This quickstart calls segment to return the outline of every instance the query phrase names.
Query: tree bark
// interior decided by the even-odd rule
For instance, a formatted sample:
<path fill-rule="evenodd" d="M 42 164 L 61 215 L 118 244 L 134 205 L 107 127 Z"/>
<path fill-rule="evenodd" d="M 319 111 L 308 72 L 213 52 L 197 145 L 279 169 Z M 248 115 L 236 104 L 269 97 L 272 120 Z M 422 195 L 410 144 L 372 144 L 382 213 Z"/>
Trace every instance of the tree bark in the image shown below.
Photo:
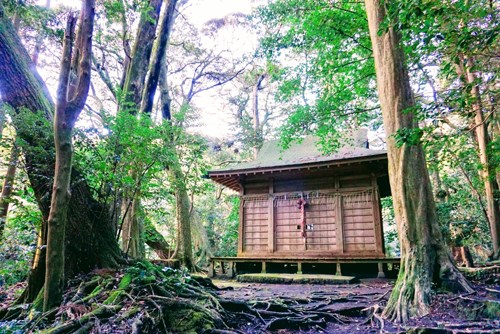
<path fill-rule="evenodd" d="M 140 109 L 141 102 L 144 89 L 146 76 L 148 71 L 150 58 L 156 33 L 156 29 L 162 1 L 160 0 L 150 0 L 149 3 L 151 10 L 146 13 L 142 13 L 139 24 L 134 46 L 132 52 L 132 59 L 127 70 L 124 74 L 125 76 L 122 101 L 125 102 L 121 104 L 120 109 L 136 114 Z"/>
<path fill-rule="evenodd" d="M 18 137 L 27 144 L 22 146 L 27 173 L 43 218 L 38 244 L 28 282 L 28 286 L 21 299 L 27 302 L 33 301 L 44 284 L 47 235 L 47 221 L 50 209 L 51 187 L 54 174 L 54 141 L 52 129 L 47 124 L 52 121 L 54 106 L 45 84 L 38 74 L 34 65 L 16 33 L 0 2 L 0 91 L 3 101 L 13 108 L 17 116 L 13 117 L 13 123 Z M 91 191 L 78 169 L 73 171 L 72 195 L 69 202 L 68 221 L 66 232 L 65 273 L 67 277 L 99 267 L 116 267 L 119 262 L 123 262 L 123 257 L 115 240 L 107 207 L 93 199 Z M 26 122 L 30 122 L 28 127 Z"/>
<path fill-rule="evenodd" d="M 367 15 L 375 62 L 378 93 L 381 106 L 387 141 L 389 171 L 395 214 L 401 246 L 401 265 L 397 281 L 384 311 L 384 316 L 397 321 L 406 322 L 411 316 L 422 316 L 428 313 L 431 296 L 431 284 L 435 278 L 445 287 L 472 292 L 471 287 L 454 265 L 448 248 L 443 239 L 437 220 L 437 216 L 423 149 L 420 143 L 405 142 L 400 146 L 396 145 L 395 136 L 401 129 L 414 130 L 419 128 L 412 112 L 407 110 L 415 105 L 402 50 L 400 33 L 392 26 L 387 28 L 381 26 L 387 13 L 382 0 L 365 0 Z"/>
<path fill-rule="evenodd" d="M 141 112 L 149 114 L 152 110 L 153 106 L 153 100 L 159 80 L 163 56 L 166 52 L 171 32 L 175 18 L 175 11 L 177 3 L 177 0 L 169 0 L 165 2 L 165 7 L 160 22 L 157 42 L 154 47 L 149 64 L 149 70 L 142 96 L 141 107 Z"/>

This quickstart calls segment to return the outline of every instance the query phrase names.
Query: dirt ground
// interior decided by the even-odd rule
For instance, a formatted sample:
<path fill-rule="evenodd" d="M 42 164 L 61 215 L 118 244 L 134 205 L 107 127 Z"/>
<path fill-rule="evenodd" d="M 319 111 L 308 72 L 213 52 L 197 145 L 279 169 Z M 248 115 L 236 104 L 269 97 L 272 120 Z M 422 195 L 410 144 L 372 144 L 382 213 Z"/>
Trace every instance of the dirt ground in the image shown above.
<path fill-rule="evenodd" d="M 500 284 L 476 284 L 476 293 L 467 295 L 457 295 L 445 293 L 439 293 L 435 296 L 431 311 L 428 315 L 413 320 L 404 326 L 392 323 L 380 317 L 381 311 L 392 289 L 394 281 L 382 279 L 363 280 L 356 284 L 346 285 L 282 284 L 244 284 L 233 281 L 213 281 L 218 287 L 230 289 L 217 292 L 221 298 L 232 300 L 247 301 L 260 315 L 260 320 L 241 322 L 239 330 L 243 333 L 264 333 L 268 332 L 281 333 L 398 333 L 500 333 Z"/>

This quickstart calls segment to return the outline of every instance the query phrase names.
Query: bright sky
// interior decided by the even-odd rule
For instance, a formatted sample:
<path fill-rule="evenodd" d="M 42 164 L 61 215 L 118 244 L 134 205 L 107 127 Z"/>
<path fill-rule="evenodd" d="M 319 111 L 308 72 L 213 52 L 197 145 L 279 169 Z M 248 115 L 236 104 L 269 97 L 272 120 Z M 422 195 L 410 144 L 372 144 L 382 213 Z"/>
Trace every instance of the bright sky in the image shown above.
<path fill-rule="evenodd" d="M 182 10 L 182 15 L 185 15 L 188 20 L 197 27 L 200 28 L 208 21 L 212 19 L 222 18 L 233 13 L 237 13 L 250 14 L 253 8 L 264 2 L 266 0 L 189 0 Z M 200 122 L 201 126 L 196 128 L 196 131 L 212 137 L 223 138 L 229 136 L 229 125 L 231 121 L 231 116 L 223 107 L 221 99 L 218 99 L 215 92 L 205 92 L 196 97 L 193 103 L 201 109 L 200 116 Z M 225 33 L 222 48 L 234 49 L 236 51 L 240 51 L 245 48 L 252 47 L 250 40 L 256 41 L 256 37 L 250 38 L 247 36 L 242 36 L 237 34 Z M 81 2 L 77 0 L 50 0 L 51 7 L 63 6 L 77 8 L 81 7 Z M 47 0 L 38 0 L 37 3 L 42 6 L 46 5 Z M 47 79 L 47 73 L 40 69 L 42 76 Z M 49 86 L 52 86 L 51 81 L 57 80 L 57 75 L 49 81 Z M 48 87 L 54 93 L 56 87 Z"/>

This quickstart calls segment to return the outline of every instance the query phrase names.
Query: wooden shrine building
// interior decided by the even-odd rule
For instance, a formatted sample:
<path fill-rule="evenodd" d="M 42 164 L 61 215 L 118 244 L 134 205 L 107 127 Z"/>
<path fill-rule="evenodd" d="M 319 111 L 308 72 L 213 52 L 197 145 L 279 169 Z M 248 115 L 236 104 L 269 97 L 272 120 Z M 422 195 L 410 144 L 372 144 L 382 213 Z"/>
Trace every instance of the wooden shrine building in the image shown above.
<path fill-rule="evenodd" d="M 345 145 L 334 154 L 324 155 L 319 152 L 315 137 L 308 137 L 284 151 L 280 149 L 278 141 L 270 141 L 265 143 L 254 161 L 242 163 L 220 170 L 209 171 L 208 175 L 213 181 L 239 192 L 241 198 L 238 249 L 237 258 L 225 259 L 230 262 L 261 261 L 265 273 L 266 262 L 296 262 L 300 273 L 302 263 L 316 262 L 337 263 L 337 273 L 341 272 L 339 263 L 354 263 L 358 262 L 385 263 L 384 248 L 380 198 L 390 195 L 387 166 L 387 156 L 386 151 L 367 149 L 366 132 L 361 131 L 350 145 Z M 379 273 L 383 271 L 379 264 Z"/>

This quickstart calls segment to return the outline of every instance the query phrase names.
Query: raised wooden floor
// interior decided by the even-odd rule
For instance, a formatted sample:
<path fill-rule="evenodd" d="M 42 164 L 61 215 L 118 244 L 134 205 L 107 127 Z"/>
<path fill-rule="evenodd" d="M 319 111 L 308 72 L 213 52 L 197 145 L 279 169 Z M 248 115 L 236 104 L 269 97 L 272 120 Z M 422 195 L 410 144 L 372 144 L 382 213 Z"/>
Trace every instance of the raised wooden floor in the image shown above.
<path fill-rule="evenodd" d="M 338 284 L 351 284 L 356 282 L 356 278 L 352 276 L 339 276 L 335 275 L 313 274 L 274 274 L 268 274 L 256 273 L 254 274 L 243 274 L 237 276 L 237 281 L 245 283 L 257 283 L 280 284 L 327 284 L 331 285 Z"/>
<path fill-rule="evenodd" d="M 221 273 L 229 276 L 234 277 L 236 273 L 236 263 L 261 263 L 262 267 L 261 273 L 266 273 L 267 263 L 289 263 L 297 265 L 297 274 L 302 274 L 302 264 L 309 264 L 324 263 L 327 264 L 336 264 L 336 275 L 342 276 L 341 268 L 341 264 L 365 264 L 374 263 L 378 264 L 378 277 L 380 278 L 385 277 L 384 268 L 384 264 L 400 265 L 400 258 L 394 258 L 366 257 L 362 258 L 344 257 L 328 258 L 286 257 L 211 257 L 208 276 L 213 278 L 216 274 L 216 268 L 219 267 Z"/>

